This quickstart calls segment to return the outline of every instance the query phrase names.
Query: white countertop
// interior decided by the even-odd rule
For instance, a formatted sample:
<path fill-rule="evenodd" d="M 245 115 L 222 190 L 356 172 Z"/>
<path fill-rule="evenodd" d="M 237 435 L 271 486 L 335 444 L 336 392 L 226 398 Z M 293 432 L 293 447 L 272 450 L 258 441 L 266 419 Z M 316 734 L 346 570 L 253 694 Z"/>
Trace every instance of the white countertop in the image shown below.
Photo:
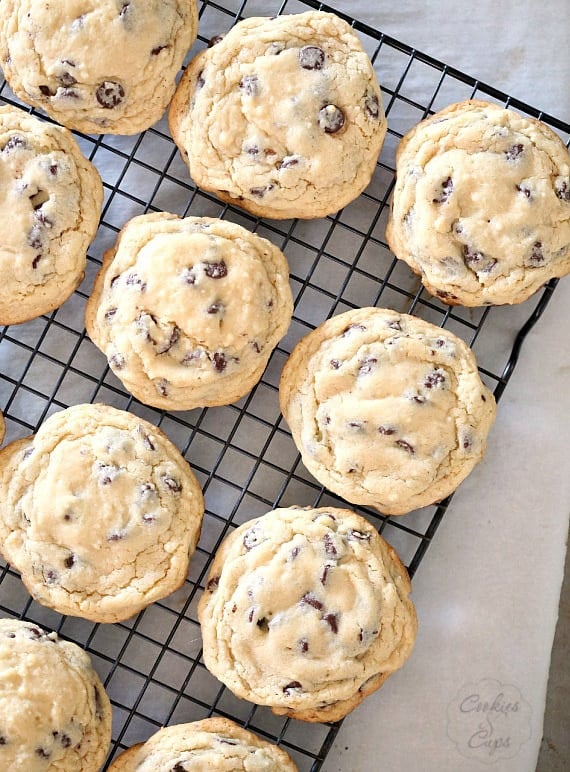
<path fill-rule="evenodd" d="M 500 403 L 486 457 L 456 495 L 416 575 L 413 594 L 421 624 L 415 649 L 407 664 L 346 720 L 324 767 L 327 772 L 409 772 L 477 772 L 491 766 L 504 772 L 530 772 L 535 770 L 540 743 L 550 654 L 558 610 L 570 509 L 570 455 L 567 448 L 570 425 L 570 353 L 568 343 L 570 324 L 570 278 L 561 281 L 543 318 L 526 341 L 520 361 Z M 330 5 L 565 121 L 570 121 L 570 3 L 564 0 L 521 3 L 516 0 L 481 0 L 477 3 L 441 0 L 436 3 L 412 0 L 403 3 L 331 1 Z"/>

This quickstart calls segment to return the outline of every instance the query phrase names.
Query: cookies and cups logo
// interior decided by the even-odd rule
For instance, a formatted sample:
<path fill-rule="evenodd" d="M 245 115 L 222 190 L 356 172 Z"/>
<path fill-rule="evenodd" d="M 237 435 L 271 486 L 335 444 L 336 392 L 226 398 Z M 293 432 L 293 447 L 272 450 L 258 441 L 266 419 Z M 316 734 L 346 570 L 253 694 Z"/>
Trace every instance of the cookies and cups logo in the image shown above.
<path fill-rule="evenodd" d="M 513 685 L 501 683 L 493 679 L 484 679 L 480 682 L 466 684 L 460 688 L 457 694 L 448 707 L 447 716 L 447 732 L 449 737 L 463 756 L 488 764 L 494 764 L 502 759 L 511 758 L 517 755 L 521 747 L 531 737 L 531 707 L 524 699 L 519 689 Z"/>

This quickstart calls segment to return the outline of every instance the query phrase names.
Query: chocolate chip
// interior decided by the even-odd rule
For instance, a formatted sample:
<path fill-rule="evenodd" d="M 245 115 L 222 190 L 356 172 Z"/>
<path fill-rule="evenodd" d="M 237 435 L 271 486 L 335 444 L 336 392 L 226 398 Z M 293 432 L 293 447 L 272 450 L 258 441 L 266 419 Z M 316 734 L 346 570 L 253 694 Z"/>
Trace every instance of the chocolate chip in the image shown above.
<path fill-rule="evenodd" d="M 451 177 L 447 177 L 441 184 L 441 191 L 438 197 L 433 199 L 433 203 L 437 204 L 441 204 L 446 202 L 449 198 L 454 188 L 453 181 Z"/>
<path fill-rule="evenodd" d="M 257 96 L 260 91 L 260 85 L 258 77 L 254 75 L 249 75 L 242 78 L 239 85 L 241 90 L 245 93 L 246 96 Z"/>
<path fill-rule="evenodd" d="M 181 763 L 177 763 L 171 768 L 170 772 L 187 772 L 187 769 Z"/>
<path fill-rule="evenodd" d="M 378 431 L 380 434 L 389 436 L 395 434 L 396 432 L 395 428 L 388 426 L 384 425 L 380 425 L 382 426 L 379 426 Z"/>
<path fill-rule="evenodd" d="M 161 476 L 161 480 L 165 488 L 171 493 L 176 495 L 181 493 L 182 489 L 182 485 L 180 481 L 173 477 L 165 474 Z"/>
<path fill-rule="evenodd" d="M 53 584 L 57 583 L 59 577 L 58 576 L 57 572 L 51 569 L 50 569 L 46 571 L 45 576 L 45 580 L 47 584 Z"/>
<path fill-rule="evenodd" d="M 34 270 L 37 269 L 38 266 L 41 259 L 42 259 L 42 255 L 40 254 L 39 254 L 33 259 L 32 263 L 32 267 Z"/>
<path fill-rule="evenodd" d="M 334 567 L 335 566 L 327 563 L 324 566 L 320 576 L 320 581 L 323 586 L 325 585 L 330 568 Z"/>
<path fill-rule="evenodd" d="M 563 201 L 570 202 L 570 180 L 563 180 L 558 182 L 555 186 L 555 193 L 558 198 Z"/>
<path fill-rule="evenodd" d="M 217 741 L 223 744 L 227 744 L 233 746 L 235 746 L 239 744 L 237 740 L 228 738 L 220 737 L 216 737 Z"/>
<path fill-rule="evenodd" d="M 107 540 L 110 542 L 115 542 L 123 540 L 126 536 L 126 533 L 123 531 L 116 531 L 118 532 L 113 532 L 108 535 Z"/>
<path fill-rule="evenodd" d="M 98 479 L 100 485 L 105 486 L 111 484 L 118 474 L 119 470 L 117 466 L 101 463 L 99 463 Z"/>
<path fill-rule="evenodd" d="M 60 742 L 62 746 L 62 747 L 66 748 L 70 747 L 72 743 L 71 739 L 68 735 L 64 734 L 62 734 L 60 738 Z"/>
<path fill-rule="evenodd" d="M 171 331 L 170 337 L 167 340 L 160 344 L 157 343 L 154 348 L 157 355 L 160 355 L 166 353 L 176 344 L 180 337 L 181 332 L 180 328 L 176 325 L 174 325 Z"/>
<path fill-rule="evenodd" d="M 139 426 L 138 431 L 141 437 L 142 442 L 144 446 L 147 450 L 153 451 L 157 450 L 149 435 L 143 430 L 141 426 Z"/>
<path fill-rule="evenodd" d="M 75 85 L 77 81 L 69 72 L 65 72 L 57 77 L 60 84 L 65 87 L 69 87 Z"/>
<path fill-rule="evenodd" d="M 388 327 L 397 331 L 401 331 L 402 330 L 401 325 L 399 320 L 391 320 L 386 323 Z"/>
<path fill-rule="evenodd" d="M 120 370 L 124 368 L 126 364 L 126 358 L 120 353 L 116 353 L 109 358 L 109 364 L 113 370 Z"/>
<path fill-rule="evenodd" d="M 282 159 L 277 165 L 277 169 L 291 168 L 299 163 L 300 159 L 298 156 L 290 155 L 292 156 L 287 156 Z"/>
<path fill-rule="evenodd" d="M 147 483 L 142 484 L 139 488 L 140 494 L 140 500 L 145 501 L 155 498 L 157 494 L 156 486 L 152 483 Z"/>
<path fill-rule="evenodd" d="M 218 279 L 226 277 L 228 272 L 225 262 L 222 259 L 220 262 L 212 263 L 205 263 L 205 273 L 209 278 L 214 279 Z"/>
<path fill-rule="evenodd" d="M 332 539 L 331 534 L 325 534 L 323 539 L 324 543 L 325 551 L 326 554 L 332 556 L 337 556 L 337 550 Z"/>
<path fill-rule="evenodd" d="M 159 394 L 164 397 L 167 397 L 169 393 L 168 385 L 168 381 L 165 379 L 160 379 L 154 384 Z"/>
<path fill-rule="evenodd" d="M 147 290 L 147 285 L 140 277 L 136 272 L 132 272 L 127 275 L 126 284 L 129 286 L 137 287 L 142 294 Z M 156 321 L 156 319 L 153 320 Z"/>
<path fill-rule="evenodd" d="M 156 56 L 169 47 L 168 45 L 159 45 L 151 50 L 151 54 L 152 56 Z"/>
<path fill-rule="evenodd" d="M 445 383 L 446 379 L 444 373 L 440 369 L 436 369 L 430 373 L 426 376 L 423 382 L 424 386 L 429 389 L 439 386 Z"/>
<path fill-rule="evenodd" d="M 472 249 L 466 245 L 463 248 L 463 257 L 466 264 L 476 272 L 490 272 L 497 262 L 496 258 L 489 258 L 483 253 Z M 446 292 L 444 296 L 448 296 L 453 299 L 457 297 Z M 440 297 L 444 297 L 438 290 L 438 294 Z"/>
<path fill-rule="evenodd" d="M 0 736 L 0 745 L 6 745 L 7 743 L 7 741 L 5 737 L 1 735 Z M 10 637 L 15 637 L 15 635 L 13 635 Z"/>
<path fill-rule="evenodd" d="M 367 421 L 356 420 L 352 420 L 346 423 L 348 428 L 353 429 L 360 431 L 364 430 L 365 427 L 367 423 Z"/>
<path fill-rule="evenodd" d="M 363 331 L 367 330 L 365 326 L 360 324 L 352 324 L 345 328 L 345 329 L 342 333 L 342 337 L 346 337 L 348 334 L 356 330 Z"/>
<path fill-rule="evenodd" d="M 213 577 L 208 581 L 206 589 L 210 592 L 212 592 L 218 587 L 220 579 L 220 576 L 215 576 L 217 577 Z"/>
<path fill-rule="evenodd" d="M 485 402 L 487 401 L 486 398 L 487 397 L 483 394 L 481 394 L 481 400 Z"/>
<path fill-rule="evenodd" d="M 516 144 L 504 151 L 505 156 L 508 161 L 512 161 L 518 159 L 523 152 L 523 144 Z"/>
<path fill-rule="evenodd" d="M 120 279 L 121 278 L 120 275 L 116 275 L 111 279 L 110 284 L 109 286 L 112 288 L 116 286 L 116 285 Z"/>
<path fill-rule="evenodd" d="M 118 310 L 115 306 L 114 308 L 110 308 L 106 311 L 104 315 L 104 319 L 108 322 L 110 322 L 115 316 Z"/>
<path fill-rule="evenodd" d="M 396 446 L 397 446 L 405 450 L 412 456 L 415 452 L 414 448 L 411 444 L 404 440 L 400 439 L 399 439 L 395 441 Z"/>
<path fill-rule="evenodd" d="M 252 341 L 251 344 L 251 346 L 256 353 L 261 353 L 262 349 L 262 346 L 256 341 Z"/>
<path fill-rule="evenodd" d="M 274 185 L 270 183 L 264 186 L 250 188 L 251 195 L 261 198 L 265 196 L 266 193 L 274 189 Z"/>
<path fill-rule="evenodd" d="M 218 315 L 222 314 L 226 310 L 224 305 L 221 301 L 217 301 L 209 305 L 206 312 L 210 315 Z"/>
<path fill-rule="evenodd" d="M 258 628 L 265 632 L 269 632 L 269 627 L 267 619 L 265 617 L 261 617 L 261 618 L 257 620 L 256 625 Z"/>
<path fill-rule="evenodd" d="M 69 569 L 76 563 L 76 557 L 74 554 L 70 554 L 69 556 L 65 558 L 64 563 L 65 567 Z"/>
<path fill-rule="evenodd" d="M 291 550 L 289 557 L 290 560 L 294 560 L 299 554 L 300 550 L 300 547 L 296 546 Z"/>
<path fill-rule="evenodd" d="M 125 92 L 123 87 L 120 83 L 113 81 L 105 81 L 99 85 L 96 91 L 96 99 L 101 106 L 106 109 L 113 109 L 122 103 L 125 96 Z"/>
<path fill-rule="evenodd" d="M 517 184 L 516 187 L 517 191 L 524 195 L 529 200 L 533 198 L 531 190 L 526 185 L 522 184 Z"/>
<path fill-rule="evenodd" d="M 20 135 L 12 135 L 8 140 L 1 151 L 8 153 L 18 149 L 27 149 L 28 145 L 24 137 Z"/>
<path fill-rule="evenodd" d="M 205 80 L 203 76 L 203 69 L 198 75 L 197 77 L 196 86 L 197 89 L 201 89 L 205 84 Z"/>
<path fill-rule="evenodd" d="M 325 54 L 323 50 L 317 46 L 307 45 L 299 49 L 298 57 L 300 66 L 304 69 L 309 70 L 321 70 L 323 67 L 325 59 Z"/>
<path fill-rule="evenodd" d="M 545 263 L 545 259 L 544 254 L 542 248 L 542 242 L 536 240 L 532 247 L 531 253 L 529 257 L 529 263 L 533 266 L 539 266 Z"/>
<path fill-rule="evenodd" d="M 364 104 L 366 112 L 373 118 L 377 119 L 380 114 L 380 106 L 378 96 L 374 93 L 368 92 L 365 98 Z"/>
<path fill-rule="evenodd" d="M 48 97 L 52 97 L 55 95 L 56 91 L 52 90 L 48 85 L 42 84 L 39 87 L 40 93 L 44 96 Z"/>
<path fill-rule="evenodd" d="M 80 95 L 79 90 L 72 88 L 59 88 L 57 92 L 57 96 L 59 97 L 73 99 L 79 99 Z"/>
<path fill-rule="evenodd" d="M 243 544 L 246 550 L 249 551 L 255 547 L 260 543 L 260 536 L 261 534 L 259 528 L 254 526 L 246 531 L 243 538 Z"/>
<path fill-rule="evenodd" d="M 330 359 L 330 364 L 331 368 L 336 370 L 340 368 L 342 363 L 337 359 L 332 359 L 331 361 Z"/>
<path fill-rule="evenodd" d="M 42 245 L 42 235 L 40 230 L 38 226 L 34 226 L 30 231 L 27 238 L 27 242 L 30 247 L 34 249 L 39 249 Z"/>
<path fill-rule="evenodd" d="M 124 3 L 119 13 L 120 18 L 121 17 L 125 17 L 128 11 L 130 6 L 130 2 L 125 2 L 127 3 Z"/>
<path fill-rule="evenodd" d="M 301 689 L 302 689 L 302 686 L 300 682 L 296 681 L 291 681 L 291 682 L 284 686 L 282 690 L 286 695 L 289 695 L 292 690 Z"/>
<path fill-rule="evenodd" d="M 336 635 L 338 632 L 337 614 L 330 613 L 323 616 L 323 620 L 330 626 L 331 630 Z"/>
<path fill-rule="evenodd" d="M 44 633 L 38 628 L 36 627 L 32 627 L 27 629 L 30 634 L 30 637 L 37 639 L 44 637 Z"/>
<path fill-rule="evenodd" d="M 285 45 L 279 41 L 275 41 L 270 44 L 268 48 L 266 53 L 270 55 L 278 55 L 285 49 Z"/>
<path fill-rule="evenodd" d="M 299 640 L 299 646 L 301 653 L 307 653 L 309 649 L 309 644 L 307 639 L 303 638 Z"/>
<path fill-rule="evenodd" d="M 51 754 L 49 751 L 41 747 L 39 747 L 35 749 L 35 751 L 36 755 L 40 757 L 42 759 L 47 760 L 50 758 Z"/>
<path fill-rule="evenodd" d="M 348 541 L 370 541 L 371 537 L 371 534 L 367 533 L 351 528 L 347 530 L 346 537 Z"/>
<path fill-rule="evenodd" d="M 345 117 L 343 112 L 337 105 L 326 105 L 319 111 L 318 118 L 318 124 L 320 128 L 328 134 L 334 134 L 338 132 L 343 128 L 345 121 Z"/>
<path fill-rule="evenodd" d="M 213 361 L 215 369 L 219 372 L 223 372 L 227 366 L 227 362 L 226 358 L 224 354 L 220 352 L 215 352 L 213 355 Z"/>
<path fill-rule="evenodd" d="M 310 606 L 318 610 L 323 610 L 323 604 L 317 599 L 315 595 L 309 592 L 302 596 L 300 600 L 300 603 Z"/>
<path fill-rule="evenodd" d="M 369 356 L 362 360 L 359 366 L 358 375 L 368 375 L 376 368 L 374 367 L 377 363 L 377 358 Z"/>
<path fill-rule="evenodd" d="M 224 38 L 224 34 L 218 34 L 212 37 L 211 37 L 209 41 L 208 42 L 208 47 L 213 47 L 213 46 L 218 44 Z"/>
<path fill-rule="evenodd" d="M 184 268 L 181 274 L 182 280 L 187 284 L 191 286 L 195 284 L 196 280 L 196 275 L 192 269 L 188 268 Z"/>

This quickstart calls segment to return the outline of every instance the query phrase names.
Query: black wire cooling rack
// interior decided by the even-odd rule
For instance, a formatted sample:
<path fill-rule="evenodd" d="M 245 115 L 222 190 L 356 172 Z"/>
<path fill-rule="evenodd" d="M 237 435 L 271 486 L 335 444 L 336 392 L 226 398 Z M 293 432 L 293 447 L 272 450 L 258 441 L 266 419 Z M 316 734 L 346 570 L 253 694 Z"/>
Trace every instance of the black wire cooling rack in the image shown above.
<path fill-rule="evenodd" d="M 196 606 L 214 552 L 230 529 L 275 507 L 295 504 L 329 506 L 345 504 L 318 485 L 303 467 L 278 408 L 278 377 L 295 342 L 327 317 L 358 306 L 379 305 L 414 314 L 452 330 L 475 349 L 482 376 L 499 399 L 512 373 L 525 337 L 545 309 L 557 282 L 552 280 L 536 297 L 515 308 L 451 309 L 427 294 L 404 263 L 397 261 L 387 248 L 384 234 L 394 176 L 395 149 L 401 136 L 422 118 L 454 101 L 479 97 L 543 120 L 570 143 L 570 126 L 340 13 L 352 25 L 375 65 L 383 91 L 390 129 L 373 179 L 365 193 L 335 216 L 312 221 L 268 221 L 255 218 L 196 188 L 169 135 L 166 120 L 137 137 L 76 135 L 83 151 L 99 169 L 105 185 L 105 203 L 99 231 L 90 252 L 86 277 L 81 287 L 57 312 L 0 331 L 0 400 L 7 423 L 7 442 L 33 433 L 50 413 L 77 403 L 100 401 L 131 411 L 162 427 L 190 462 L 203 487 L 207 506 L 200 542 L 183 589 L 126 622 L 107 626 L 59 615 L 32 602 L 14 570 L 0 562 L 0 613 L 35 621 L 86 648 L 101 676 L 114 706 L 113 741 L 110 757 L 155 732 L 162 725 L 198 720 L 215 714 L 229 717 L 288 750 L 302 772 L 320 770 L 340 725 L 306 724 L 281 717 L 236 698 L 208 673 L 203 663 Z M 287 254 L 297 309 L 289 332 L 274 353 L 262 380 L 248 396 L 232 406 L 170 414 L 143 406 L 127 394 L 84 332 L 84 307 L 102 256 L 128 218 L 152 210 L 228 218 L 271 240 Z M 413 576 L 449 504 L 450 499 L 400 518 L 384 517 L 369 509 L 355 508 L 369 518 L 398 551 Z M 200 35 L 191 55 L 243 17 L 331 9 L 318 2 L 230 0 L 221 3 L 205 0 L 200 3 Z M 0 102 L 22 106 L 4 82 L 0 89 Z"/>

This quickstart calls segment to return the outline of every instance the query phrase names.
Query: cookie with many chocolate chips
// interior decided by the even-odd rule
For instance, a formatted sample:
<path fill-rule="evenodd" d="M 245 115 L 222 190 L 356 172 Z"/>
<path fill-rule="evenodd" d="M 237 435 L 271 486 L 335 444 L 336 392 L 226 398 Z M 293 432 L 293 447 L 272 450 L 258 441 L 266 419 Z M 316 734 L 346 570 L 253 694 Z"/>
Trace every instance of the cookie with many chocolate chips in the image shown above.
<path fill-rule="evenodd" d="M 108 772 L 202 772 L 207 769 L 216 772 L 296 772 L 297 767 L 285 751 L 266 741 L 262 740 L 253 733 L 240 727 L 232 721 L 224 718 L 216 717 L 162 728 L 143 743 L 134 746 L 115 758 Z"/>
<path fill-rule="evenodd" d="M 394 550 L 364 518 L 348 510 L 331 508 L 321 509 L 291 507 L 278 509 L 239 527 L 226 538 L 217 553 L 197 610 L 202 629 L 204 662 L 210 671 L 238 696 L 269 707 L 276 713 L 311 722 L 340 720 L 405 662 L 414 644 L 417 627 L 416 611 L 409 597 L 411 589 L 408 574 Z"/>
<path fill-rule="evenodd" d="M 41 109 L 64 126 L 88 133 L 134 134 L 144 130 L 161 118 L 175 90 L 175 77 L 197 34 L 197 0 L 69 0 L 65 2 L 47 3 L 40 0 L 3 0 L 0 22 L 0 62 L 7 81 L 18 97 L 28 104 Z"/>
<path fill-rule="evenodd" d="M 326 321 L 297 344 L 283 370 L 280 383 L 280 404 L 306 468 L 325 486 L 351 503 L 372 506 L 387 514 L 402 514 L 441 500 L 455 490 L 485 453 L 487 435 L 495 416 L 495 399 L 480 379 L 474 355 L 467 345 L 453 334 L 421 319 L 386 309 L 366 308 L 343 313 Z"/>
<path fill-rule="evenodd" d="M 483 101 L 468 101 L 452 105 L 420 123 L 403 138 L 397 152 L 397 178 L 386 239 L 394 253 L 420 275 L 424 286 L 445 303 L 472 306 L 520 303 L 525 300 L 550 279 L 570 273 L 570 155 L 559 137 L 543 123 Z"/>
<path fill-rule="evenodd" d="M 66 129 L 43 122 L 19 109 L 6 106 L 0 108 L 0 267 L 2 278 L 0 285 L 0 324 L 16 324 L 49 312 L 63 304 L 83 279 L 88 247 L 97 232 L 103 198 L 103 189 L 97 169 L 84 157 L 71 133 Z"/>
<path fill-rule="evenodd" d="M 13 619 L 0 619 L 0 768 L 8 772 L 47 772 L 53 770 L 64 772 L 98 772 L 109 749 L 111 737 L 111 705 L 108 697 L 88 655 L 76 644 L 62 640 L 54 633 L 47 632 L 35 624 Z"/>
<path fill-rule="evenodd" d="M 370 182 L 387 130 L 380 90 L 370 61 L 352 27 L 332 13 L 311 12 L 267 18 L 249 18 L 237 24 L 222 39 L 193 59 L 179 84 L 169 114 L 170 129 L 197 185 L 259 216 L 282 219 L 294 217 L 313 218 L 331 214 L 355 199 Z"/>
<path fill-rule="evenodd" d="M 83 404 L 54 414 L 43 423 L 35 436 L 13 442 L 0 452 L 0 549 L 4 557 L 19 571 L 29 592 L 40 603 L 62 613 L 102 622 L 116 622 L 129 617 L 174 591 L 185 581 L 189 562 L 199 536 L 204 507 L 201 489 L 186 460 L 158 428 L 130 413 L 109 406 Z"/>
<path fill-rule="evenodd" d="M 114 248 L 106 254 L 86 310 L 86 328 L 93 342 L 106 354 L 111 368 L 129 391 L 144 403 L 170 410 L 185 410 L 197 407 L 230 404 L 246 394 L 260 379 L 273 349 L 289 328 L 293 308 L 286 258 L 276 246 L 236 224 L 212 218 L 183 218 L 165 212 L 137 216 L 124 227 Z"/>

